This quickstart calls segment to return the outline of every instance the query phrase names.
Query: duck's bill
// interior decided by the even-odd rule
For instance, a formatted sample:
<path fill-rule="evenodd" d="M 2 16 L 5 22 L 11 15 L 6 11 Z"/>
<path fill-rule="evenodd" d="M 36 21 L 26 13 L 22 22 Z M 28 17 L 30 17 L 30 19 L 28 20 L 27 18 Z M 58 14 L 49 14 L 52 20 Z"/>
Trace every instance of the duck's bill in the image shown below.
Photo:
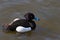
<path fill-rule="evenodd" d="M 36 21 L 40 21 L 40 18 L 36 17 L 33 19 Z"/>

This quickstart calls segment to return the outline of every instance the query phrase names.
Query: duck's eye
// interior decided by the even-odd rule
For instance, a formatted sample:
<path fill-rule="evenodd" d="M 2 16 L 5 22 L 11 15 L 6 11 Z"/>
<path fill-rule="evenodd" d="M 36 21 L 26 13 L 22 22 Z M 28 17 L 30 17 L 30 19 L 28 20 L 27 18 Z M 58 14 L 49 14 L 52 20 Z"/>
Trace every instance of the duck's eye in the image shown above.
<path fill-rule="evenodd" d="M 31 17 L 32 17 L 32 16 L 31 15 Z"/>

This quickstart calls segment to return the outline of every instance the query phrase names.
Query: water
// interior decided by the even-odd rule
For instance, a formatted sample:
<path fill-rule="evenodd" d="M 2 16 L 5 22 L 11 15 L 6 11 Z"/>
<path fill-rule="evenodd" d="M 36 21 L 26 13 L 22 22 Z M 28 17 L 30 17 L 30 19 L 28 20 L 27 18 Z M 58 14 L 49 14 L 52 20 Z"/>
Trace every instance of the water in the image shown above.
<path fill-rule="evenodd" d="M 0 0 L 0 40 L 60 40 L 60 0 Z M 22 18 L 24 17 L 22 16 L 26 13 L 28 12 L 32 12 L 41 19 L 40 20 L 39 22 L 36 22 L 37 26 L 35 30 L 34 31 L 23 34 L 18 33 L 14 32 L 12 32 L 6 33 L 2 31 L 2 25 L 6 23 L 8 24 L 9 23 L 15 18 L 17 17 Z"/>

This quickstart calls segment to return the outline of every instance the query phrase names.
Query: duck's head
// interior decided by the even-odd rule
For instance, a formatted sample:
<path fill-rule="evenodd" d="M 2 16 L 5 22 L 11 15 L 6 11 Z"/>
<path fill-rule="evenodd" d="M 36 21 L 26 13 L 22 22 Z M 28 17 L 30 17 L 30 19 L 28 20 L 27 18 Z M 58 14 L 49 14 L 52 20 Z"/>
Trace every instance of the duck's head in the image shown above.
<path fill-rule="evenodd" d="M 37 21 L 41 20 L 32 13 L 30 12 L 27 13 L 23 16 L 27 19 L 25 20 L 31 20 L 35 19 Z"/>

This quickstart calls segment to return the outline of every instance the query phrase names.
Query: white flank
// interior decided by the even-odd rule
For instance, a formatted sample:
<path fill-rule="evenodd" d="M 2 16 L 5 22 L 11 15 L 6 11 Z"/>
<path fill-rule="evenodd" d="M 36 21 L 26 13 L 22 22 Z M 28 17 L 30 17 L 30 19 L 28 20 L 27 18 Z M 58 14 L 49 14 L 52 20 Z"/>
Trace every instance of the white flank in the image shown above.
<path fill-rule="evenodd" d="M 16 29 L 17 32 L 26 32 L 31 31 L 31 27 L 26 28 L 22 26 L 18 26 Z"/>

